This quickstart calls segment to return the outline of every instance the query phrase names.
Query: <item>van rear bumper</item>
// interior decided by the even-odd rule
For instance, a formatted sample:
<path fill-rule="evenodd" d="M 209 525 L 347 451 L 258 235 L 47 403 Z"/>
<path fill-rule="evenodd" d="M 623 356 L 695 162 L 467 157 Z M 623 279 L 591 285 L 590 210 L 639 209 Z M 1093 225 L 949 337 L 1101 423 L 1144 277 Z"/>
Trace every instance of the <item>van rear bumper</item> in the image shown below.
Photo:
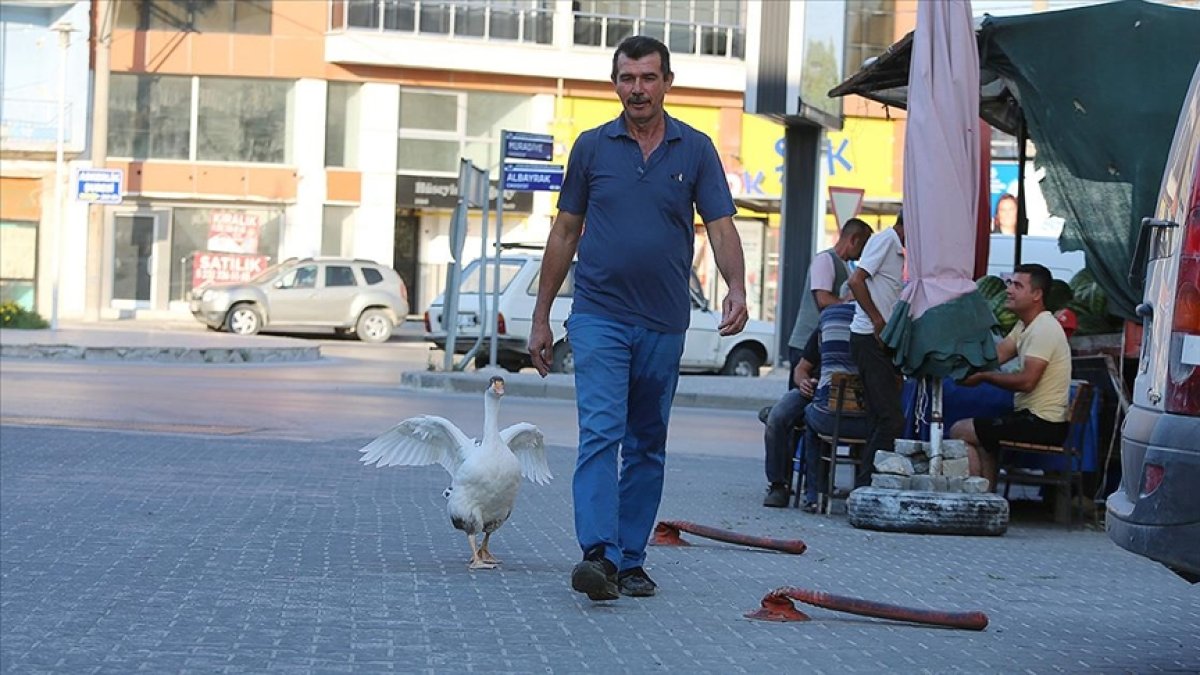
<path fill-rule="evenodd" d="M 1168 414 L 1135 406 L 1130 408 L 1122 432 L 1122 478 L 1120 488 L 1107 498 L 1106 531 L 1113 542 L 1126 549 L 1193 575 L 1200 575 L 1200 489 L 1200 450 L 1195 447 L 1195 439 L 1200 437 L 1200 417 Z M 1143 493 L 1146 472 L 1149 465 L 1162 468 L 1162 480 L 1151 493 Z"/>

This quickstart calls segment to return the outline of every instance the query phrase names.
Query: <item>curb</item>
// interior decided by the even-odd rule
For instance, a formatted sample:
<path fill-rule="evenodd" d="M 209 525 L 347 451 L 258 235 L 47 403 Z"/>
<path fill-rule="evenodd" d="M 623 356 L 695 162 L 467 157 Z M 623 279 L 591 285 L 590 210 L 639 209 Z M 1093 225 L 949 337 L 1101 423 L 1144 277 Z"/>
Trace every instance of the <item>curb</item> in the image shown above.
<path fill-rule="evenodd" d="M 231 364 L 240 363 L 267 363 L 313 361 L 321 359 L 319 346 L 303 347 L 233 348 L 147 347 L 87 347 L 63 344 L 29 344 L 25 345 L 3 344 L 0 348 L 0 358 L 60 360 L 122 361 Z"/>
<path fill-rule="evenodd" d="M 401 386 L 408 388 L 458 393 L 480 393 L 493 372 L 485 370 L 467 373 L 461 372 L 452 373 L 428 371 L 413 371 L 402 373 Z M 778 396 L 726 394 L 703 391 L 689 391 L 687 378 L 681 378 L 674 401 L 675 406 L 725 409 L 757 412 L 762 407 L 776 404 Z M 521 397 L 566 400 L 574 401 L 576 397 L 573 376 L 553 376 L 543 379 L 535 375 L 516 375 L 502 371 L 498 373 L 505 377 L 505 394 Z"/>

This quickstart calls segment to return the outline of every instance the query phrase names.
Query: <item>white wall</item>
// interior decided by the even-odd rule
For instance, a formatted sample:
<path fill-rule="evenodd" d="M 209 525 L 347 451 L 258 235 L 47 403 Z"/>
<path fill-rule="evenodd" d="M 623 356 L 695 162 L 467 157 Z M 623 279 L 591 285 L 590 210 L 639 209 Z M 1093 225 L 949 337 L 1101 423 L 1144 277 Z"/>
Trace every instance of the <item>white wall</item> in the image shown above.
<path fill-rule="evenodd" d="M 323 206 L 326 198 L 326 180 L 324 168 L 326 98 L 327 84 L 324 80 L 302 79 L 294 83 L 293 94 L 291 136 L 288 140 L 298 176 L 296 202 L 287 209 L 286 223 L 281 243 L 281 258 L 315 256 L 320 254 L 321 246 Z"/>
<path fill-rule="evenodd" d="M 396 172 L 399 114 L 399 86 L 394 84 L 364 83 L 359 92 L 359 106 L 358 165 L 362 175 L 361 205 L 355 218 L 353 252 L 354 257 L 370 259 L 390 266 L 393 259 L 397 176 Z"/>

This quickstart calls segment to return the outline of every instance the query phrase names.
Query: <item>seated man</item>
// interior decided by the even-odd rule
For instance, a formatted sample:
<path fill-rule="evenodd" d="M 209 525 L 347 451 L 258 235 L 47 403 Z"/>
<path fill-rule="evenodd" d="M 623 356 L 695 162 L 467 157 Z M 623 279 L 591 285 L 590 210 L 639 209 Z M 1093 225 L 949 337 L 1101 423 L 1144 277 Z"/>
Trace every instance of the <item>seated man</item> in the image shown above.
<path fill-rule="evenodd" d="M 1014 392 L 1014 412 L 995 418 L 975 418 L 960 420 L 950 430 L 949 437 L 964 440 L 968 445 L 970 475 L 987 477 L 990 486 L 995 487 L 998 472 L 996 454 L 1001 440 L 1057 445 L 1064 441 L 1068 432 L 1068 405 L 1071 371 L 1071 349 L 1061 325 L 1045 307 L 1045 297 L 1052 280 L 1050 272 L 1040 264 L 1024 264 L 1017 267 L 1008 283 L 1005 306 L 1016 314 L 1019 320 L 1010 333 L 997 346 L 999 363 L 1003 364 L 1017 356 L 1018 369 L 1013 372 L 994 371 L 975 373 L 964 379 L 963 384 L 969 386 L 986 382 Z"/>
<path fill-rule="evenodd" d="M 856 366 L 850 354 L 850 326 L 855 313 L 855 306 L 852 302 L 827 307 L 821 315 L 817 331 L 813 334 L 820 336 L 819 356 L 822 364 L 819 381 L 812 402 L 805 408 L 805 492 L 804 509 L 809 512 L 816 512 L 819 488 L 827 479 L 820 465 L 820 443 L 817 434 L 832 435 L 835 419 L 830 394 L 832 378 L 835 373 L 857 374 Z M 865 438 L 869 429 L 867 418 L 859 414 L 842 413 L 839 430 L 841 436 Z M 873 468 L 870 462 L 863 462 L 858 468 L 855 485 L 869 484 Z"/>
<path fill-rule="evenodd" d="M 781 397 L 777 403 L 766 410 L 764 439 L 766 450 L 765 471 L 770 486 L 762 504 L 766 507 L 786 507 L 791 493 L 790 487 L 795 446 L 792 430 L 796 427 L 804 427 L 804 410 L 812 399 L 817 382 L 816 377 L 821 368 L 818 344 L 818 331 L 814 331 L 793 368 L 792 378 L 796 388 L 790 390 Z"/>

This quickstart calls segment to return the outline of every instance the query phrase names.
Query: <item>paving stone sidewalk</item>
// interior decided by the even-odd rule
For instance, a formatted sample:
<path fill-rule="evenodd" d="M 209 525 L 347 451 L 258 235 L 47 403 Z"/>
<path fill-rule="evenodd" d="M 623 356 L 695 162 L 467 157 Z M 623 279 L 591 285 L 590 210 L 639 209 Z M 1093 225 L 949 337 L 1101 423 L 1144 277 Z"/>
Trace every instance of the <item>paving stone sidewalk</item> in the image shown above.
<path fill-rule="evenodd" d="M 647 567 L 662 588 L 659 597 L 594 604 L 568 590 L 567 573 L 577 557 L 570 514 L 571 450 L 550 448 L 555 481 L 546 487 L 524 484 L 513 519 L 494 536 L 492 550 L 505 562 L 497 572 L 470 572 L 465 537 L 450 528 L 441 491 L 449 482 L 441 467 L 374 469 L 357 464 L 357 440 L 316 443 L 4 426 L 0 437 L 0 671 L 21 673 L 238 672 L 562 673 L 625 672 L 765 673 L 770 672 L 1200 672 L 1200 592 L 1160 567 L 1112 546 L 1102 532 L 1019 523 L 1001 538 L 915 536 L 854 530 L 843 519 L 761 508 L 761 465 L 755 461 L 670 453 L 662 518 L 686 520 L 768 536 L 805 539 L 810 549 L 802 557 L 755 551 L 691 537 L 692 548 L 652 548 Z M 812 609 L 810 623 L 762 624 L 742 618 L 769 589 L 792 585 L 898 604 L 986 612 L 992 622 L 983 633 L 931 628 Z"/>

